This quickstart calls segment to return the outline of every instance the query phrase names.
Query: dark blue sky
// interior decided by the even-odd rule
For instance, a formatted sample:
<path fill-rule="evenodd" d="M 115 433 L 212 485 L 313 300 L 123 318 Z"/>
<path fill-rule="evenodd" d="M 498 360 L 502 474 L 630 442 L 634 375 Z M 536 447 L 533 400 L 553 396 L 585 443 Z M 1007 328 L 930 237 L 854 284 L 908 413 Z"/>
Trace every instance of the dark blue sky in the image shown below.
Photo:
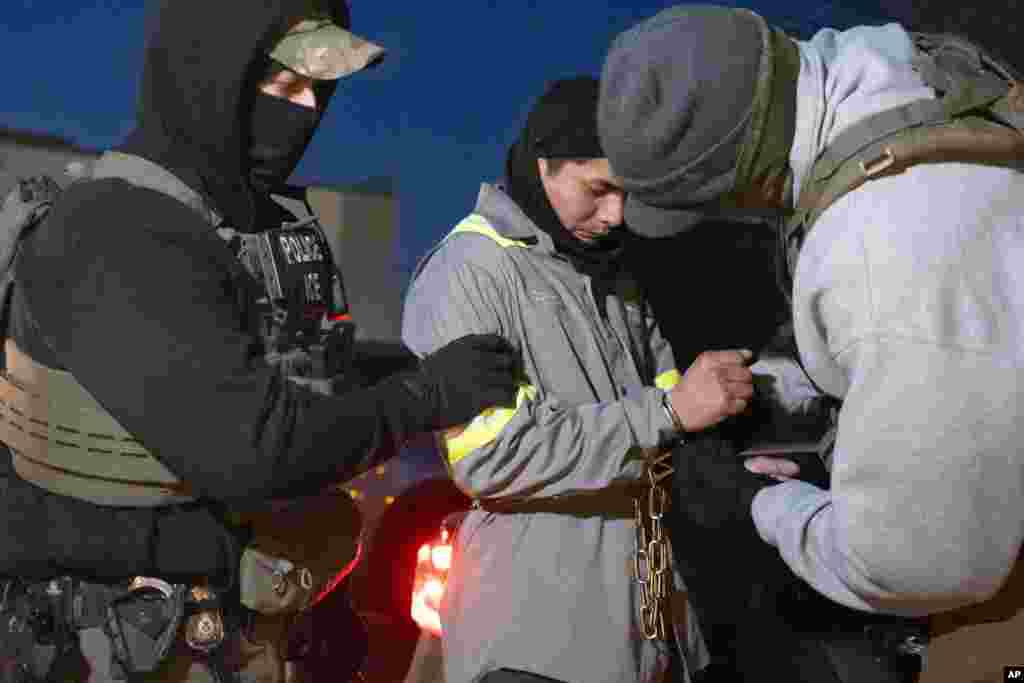
<path fill-rule="evenodd" d="M 389 58 L 382 66 L 343 82 L 295 178 L 299 183 L 346 184 L 377 176 L 393 177 L 400 200 L 401 242 L 397 259 L 403 285 L 417 258 L 471 209 L 480 182 L 500 175 L 507 147 L 513 142 L 531 104 L 548 80 L 583 73 L 598 74 L 607 46 L 614 35 L 673 3 L 665 1 L 561 0 L 461 0 L 445 3 L 351 0 L 354 30 L 389 47 Z M 3 0 L 4 29 L 0 29 L 0 60 L 9 76 L 0 94 L 0 126 L 56 134 L 89 149 L 115 145 L 131 128 L 144 39 L 146 0 Z M 824 25 L 843 27 L 858 23 L 877 23 L 889 18 L 874 0 L 841 3 L 800 0 L 751 0 L 745 4 L 795 33 L 808 32 Z"/>

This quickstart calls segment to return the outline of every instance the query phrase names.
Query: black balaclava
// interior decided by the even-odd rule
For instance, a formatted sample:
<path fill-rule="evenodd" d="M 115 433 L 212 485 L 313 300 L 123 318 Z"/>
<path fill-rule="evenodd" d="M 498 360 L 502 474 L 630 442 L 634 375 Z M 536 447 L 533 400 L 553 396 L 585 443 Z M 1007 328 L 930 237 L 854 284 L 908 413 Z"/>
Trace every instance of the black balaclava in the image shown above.
<path fill-rule="evenodd" d="M 297 166 L 316 129 L 320 119 L 320 112 L 316 109 L 298 105 L 287 100 L 262 93 L 258 93 L 253 103 L 250 127 L 251 134 L 248 158 L 250 164 L 249 175 L 250 183 L 257 193 L 266 193 L 285 182 Z"/>
<path fill-rule="evenodd" d="M 598 80 L 589 76 L 555 81 L 535 104 L 517 141 L 509 150 L 506 163 L 507 193 L 535 224 L 552 238 L 556 251 L 568 260 L 580 272 L 590 277 L 595 300 L 601 313 L 605 315 L 605 297 L 613 291 L 624 243 L 621 230 L 615 229 L 595 243 L 588 244 L 575 237 L 564 227 L 550 203 L 541 180 L 537 159 L 591 159 L 604 157 L 598 136 L 596 120 L 599 86 Z"/>
<path fill-rule="evenodd" d="M 137 127 L 118 149 L 151 160 L 175 174 L 190 187 L 205 197 L 230 226 L 246 233 L 272 226 L 280 215 L 268 213 L 267 189 L 287 178 L 311 138 L 333 84 L 317 90 L 319 112 L 260 94 L 258 86 L 272 63 L 266 54 L 287 30 L 289 21 L 307 9 L 309 3 L 303 0 L 161 0 L 147 47 L 138 105 Z M 344 27 L 351 25 L 345 2 L 330 2 L 334 21 Z"/>

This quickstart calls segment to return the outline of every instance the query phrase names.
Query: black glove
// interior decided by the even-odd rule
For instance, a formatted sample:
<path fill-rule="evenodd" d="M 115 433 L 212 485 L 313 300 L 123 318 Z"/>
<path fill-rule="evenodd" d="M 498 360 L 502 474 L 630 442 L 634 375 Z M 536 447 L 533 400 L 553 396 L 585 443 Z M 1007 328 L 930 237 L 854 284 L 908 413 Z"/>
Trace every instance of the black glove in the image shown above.
<path fill-rule="evenodd" d="M 762 651 L 755 643 L 763 641 L 765 633 L 751 639 L 749 631 L 752 625 L 772 622 L 778 596 L 803 583 L 786 565 L 775 548 L 761 540 L 752 519 L 751 506 L 754 497 L 763 488 L 781 483 L 775 479 L 748 471 L 740 454 L 750 424 L 734 421 L 712 430 L 690 435 L 673 451 L 674 481 L 672 508 L 668 523 L 677 565 L 688 587 L 715 665 L 727 670 L 745 665 L 742 660 Z M 816 454 L 789 458 L 800 466 L 799 477 L 827 487 L 828 475 Z M 753 681 L 734 672 L 724 680 Z"/>
<path fill-rule="evenodd" d="M 723 430 L 714 430 L 692 435 L 675 449 L 673 462 L 680 509 L 690 523 L 708 529 L 722 530 L 726 527 L 735 527 L 737 532 L 744 531 L 754 533 L 751 507 L 753 499 L 761 489 L 781 482 L 771 477 L 751 472 L 743 465 L 746 458 L 739 456 L 740 448 Z M 795 478 L 806 481 L 826 490 L 829 486 L 829 475 L 816 453 L 789 453 L 784 457 L 797 464 L 801 470 Z"/>
<path fill-rule="evenodd" d="M 498 405 L 509 406 L 514 404 L 517 388 L 517 356 L 507 341 L 496 334 L 468 335 L 451 342 L 423 360 L 419 370 L 413 377 L 413 381 L 419 380 L 424 390 L 425 399 L 431 402 L 428 429 L 437 430 L 464 424 L 486 409 Z"/>
<path fill-rule="evenodd" d="M 720 529 L 751 523 L 750 506 L 754 496 L 763 488 L 780 482 L 769 477 L 752 473 L 744 468 L 736 446 L 717 429 L 690 435 L 683 443 L 675 447 L 673 455 L 676 490 L 679 495 L 678 508 L 690 523 L 705 529 Z"/>

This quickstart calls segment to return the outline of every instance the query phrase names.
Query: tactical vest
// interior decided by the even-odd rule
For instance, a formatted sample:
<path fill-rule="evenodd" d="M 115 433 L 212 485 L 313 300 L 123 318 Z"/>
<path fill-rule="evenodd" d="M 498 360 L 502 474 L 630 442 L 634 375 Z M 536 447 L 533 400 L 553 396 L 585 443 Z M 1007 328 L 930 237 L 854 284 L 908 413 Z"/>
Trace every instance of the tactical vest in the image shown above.
<path fill-rule="evenodd" d="M 800 249 L 820 216 L 838 200 L 871 180 L 897 174 L 917 164 L 960 162 L 1012 168 L 1024 171 L 1024 83 L 1007 64 L 1000 62 L 973 43 L 953 35 L 912 33 L 916 53 L 912 64 L 926 85 L 936 90 L 936 100 L 920 100 L 879 112 L 848 127 L 817 156 L 806 176 L 792 216 L 779 224 L 779 284 L 789 301 Z M 832 403 L 832 425 L 819 448 L 826 466 L 831 466 L 840 402 L 835 396 Z M 823 397 L 827 395 L 805 371 L 809 380 Z M 794 339 L 793 356 L 800 362 Z"/>
<path fill-rule="evenodd" d="M 43 366 L 19 349 L 13 339 L 5 339 L 6 370 L 0 374 L 0 439 L 11 451 L 14 468 L 22 478 L 52 492 L 103 505 L 120 506 L 162 506 L 195 500 L 187 485 L 171 472 L 67 371 Z M 344 372 L 349 361 L 355 329 L 349 317 L 341 281 L 321 225 L 298 191 L 292 196 L 274 197 L 282 207 L 305 217 L 270 230 L 248 235 L 221 228 L 217 232 L 233 246 L 246 270 L 263 285 L 266 295 L 257 302 L 266 359 L 289 379 L 321 393 L 330 393 L 330 379 Z M 18 245 L 44 218 L 61 190 L 52 180 L 35 178 L 21 181 L 0 208 L 0 308 L 6 316 L 17 279 Z M 129 175 L 117 176 L 139 185 L 160 189 Z"/>
<path fill-rule="evenodd" d="M 1024 171 L 1024 82 L 1009 68 L 969 41 L 952 35 L 911 33 L 916 50 L 913 66 L 926 84 L 937 92 L 935 100 L 920 100 L 874 114 L 843 131 L 814 161 L 799 194 L 794 215 L 780 227 L 780 244 L 785 271 L 781 273 L 785 295 L 790 295 L 798 254 L 803 243 L 819 216 L 841 197 L 873 179 L 897 174 L 916 164 L 958 162 L 1007 167 Z"/>

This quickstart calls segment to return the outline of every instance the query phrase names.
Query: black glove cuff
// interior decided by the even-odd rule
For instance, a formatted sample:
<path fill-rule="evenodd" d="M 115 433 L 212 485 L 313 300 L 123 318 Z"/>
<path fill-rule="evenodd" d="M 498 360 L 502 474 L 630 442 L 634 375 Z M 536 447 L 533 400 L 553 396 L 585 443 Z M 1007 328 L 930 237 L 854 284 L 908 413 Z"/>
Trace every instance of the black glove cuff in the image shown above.
<path fill-rule="evenodd" d="M 394 408 L 400 424 L 392 424 L 393 429 L 401 433 L 400 440 L 415 433 L 435 430 L 439 421 L 438 394 L 436 383 L 425 373 L 420 370 L 413 370 L 398 373 L 378 384 L 377 390 L 387 393 L 383 398 L 383 404 Z"/>

